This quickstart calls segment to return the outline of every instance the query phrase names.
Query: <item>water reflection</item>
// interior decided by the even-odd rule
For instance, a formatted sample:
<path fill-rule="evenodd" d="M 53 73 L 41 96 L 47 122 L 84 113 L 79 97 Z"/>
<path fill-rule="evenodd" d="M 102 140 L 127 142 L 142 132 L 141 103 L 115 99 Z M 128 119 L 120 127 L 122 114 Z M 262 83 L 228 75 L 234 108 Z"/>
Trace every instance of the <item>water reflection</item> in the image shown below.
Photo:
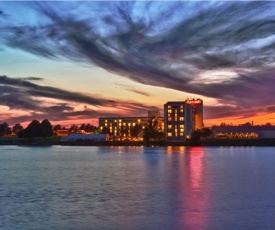
<path fill-rule="evenodd" d="M 208 229 L 208 225 L 207 221 L 209 217 L 207 209 L 208 205 L 208 191 L 203 180 L 204 166 L 204 161 L 205 149 L 198 147 L 193 147 L 186 150 L 185 159 L 185 167 L 183 172 L 185 176 L 181 187 L 183 204 L 182 202 L 182 212 L 180 216 L 182 225 L 183 226 L 189 229 Z"/>
<path fill-rule="evenodd" d="M 163 211 L 166 213 L 165 220 L 169 224 L 168 228 L 183 229 L 208 229 L 208 223 L 207 219 L 209 218 L 208 206 L 209 206 L 208 200 L 209 196 L 208 184 L 204 182 L 205 176 L 204 178 L 205 167 L 204 163 L 205 153 L 205 149 L 197 147 L 167 147 L 165 155 L 162 148 L 160 152 L 163 154 L 149 154 L 151 150 L 146 150 L 144 156 L 148 166 L 145 175 L 147 175 L 147 180 L 145 184 L 148 184 L 147 189 L 149 193 L 148 195 L 150 202 L 147 203 L 147 210 L 153 207 L 161 216 Z M 157 227 L 161 229 L 165 229 L 163 224 Z"/>

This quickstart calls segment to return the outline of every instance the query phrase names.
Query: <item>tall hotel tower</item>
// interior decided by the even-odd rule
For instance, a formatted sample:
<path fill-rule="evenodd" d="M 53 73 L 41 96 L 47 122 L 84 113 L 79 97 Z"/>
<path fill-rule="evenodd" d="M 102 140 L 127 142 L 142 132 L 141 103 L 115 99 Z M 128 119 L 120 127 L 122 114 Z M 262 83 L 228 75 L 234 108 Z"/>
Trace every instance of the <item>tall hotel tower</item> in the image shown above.
<path fill-rule="evenodd" d="M 166 137 L 166 141 L 184 141 L 187 139 L 191 138 L 192 132 L 203 127 L 203 101 L 200 99 L 191 100 L 172 102 L 167 102 L 164 106 L 164 128 Z"/>

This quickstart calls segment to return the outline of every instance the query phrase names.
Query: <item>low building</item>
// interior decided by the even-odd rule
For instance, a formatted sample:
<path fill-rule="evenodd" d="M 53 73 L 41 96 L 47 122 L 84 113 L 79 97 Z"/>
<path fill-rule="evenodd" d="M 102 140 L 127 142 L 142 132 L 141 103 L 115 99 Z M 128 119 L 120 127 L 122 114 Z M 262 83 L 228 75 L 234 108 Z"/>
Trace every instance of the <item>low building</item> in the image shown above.
<path fill-rule="evenodd" d="M 157 117 L 154 115 L 160 115 L 158 111 L 148 111 L 148 116 L 146 117 L 100 117 L 99 120 L 99 125 L 100 131 L 101 133 L 103 129 L 107 130 L 114 136 L 118 136 L 127 138 L 131 138 L 131 128 L 137 125 L 141 125 L 143 130 L 145 128 L 148 122 L 152 117 Z M 164 131 L 164 118 L 159 116 L 158 119 L 161 132 L 162 131 Z"/>
<path fill-rule="evenodd" d="M 61 137 L 61 141 L 64 142 L 69 141 L 73 142 L 78 141 L 109 141 L 110 137 L 109 134 L 68 134 L 70 135 Z"/>
<path fill-rule="evenodd" d="M 275 126 L 213 126 L 212 129 L 212 136 L 215 138 L 234 139 L 261 138 L 275 138 Z"/>
<path fill-rule="evenodd" d="M 63 136 L 68 136 L 69 134 L 69 130 L 63 129 L 61 130 L 53 130 L 53 133 L 58 136 L 62 137 Z"/>

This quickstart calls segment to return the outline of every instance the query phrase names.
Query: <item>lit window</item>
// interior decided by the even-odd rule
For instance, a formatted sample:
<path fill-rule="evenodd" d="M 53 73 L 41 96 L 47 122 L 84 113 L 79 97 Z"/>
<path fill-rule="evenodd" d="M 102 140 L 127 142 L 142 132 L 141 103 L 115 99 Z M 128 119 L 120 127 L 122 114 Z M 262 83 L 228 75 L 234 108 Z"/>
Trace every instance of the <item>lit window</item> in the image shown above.
<path fill-rule="evenodd" d="M 121 123 L 119 123 L 119 127 L 121 127 Z"/>
<path fill-rule="evenodd" d="M 131 123 L 128 123 L 128 126 L 131 126 Z"/>
<path fill-rule="evenodd" d="M 123 123 L 123 126 L 126 126 L 126 123 Z"/>
<path fill-rule="evenodd" d="M 183 127 L 184 129 L 184 125 L 180 125 L 181 130 Z"/>
<path fill-rule="evenodd" d="M 180 129 L 180 132 L 184 132 L 184 129 Z"/>
<path fill-rule="evenodd" d="M 168 114 L 173 112 L 172 111 L 171 109 L 168 109 Z"/>
<path fill-rule="evenodd" d="M 172 121 L 172 117 L 168 117 L 168 121 Z"/>
<path fill-rule="evenodd" d="M 180 121 L 183 121 L 184 119 L 184 117 L 180 117 Z"/>
<path fill-rule="evenodd" d="M 182 109 L 180 109 L 180 112 L 183 113 L 185 111 Z"/>
<path fill-rule="evenodd" d="M 117 122 L 117 120 L 114 120 L 114 122 Z"/>
<path fill-rule="evenodd" d="M 183 107 L 181 104 L 180 108 L 182 109 Z"/>
<path fill-rule="evenodd" d="M 170 137 L 172 136 L 172 133 L 170 132 L 169 131 L 167 135 Z"/>
<path fill-rule="evenodd" d="M 121 122 L 121 120 L 118 121 Z"/>
<path fill-rule="evenodd" d="M 168 129 L 172 129 L 172 125 L 168 125 Z"/>
<path fill-rule="evenodd" d="M 134 126 L 137 124 L 133 123 L 131 124 Z"/>
<path fill-rule="evenodd" d="M 107 122 L 107 120 L 104 121 Z"/>
<path fill-rule="evenodd" d="M 183 133 L 180 133 L 180 136 L 183 136 Z"/>
<path fill-rule="evenodd" d="M 168 109 L 172 107 L 170 106 L 168 106 Z"/>
<path fill-rule="evenodd" d="M 140 122 L 140 119 L 138 119 L 138 122 Z"/>

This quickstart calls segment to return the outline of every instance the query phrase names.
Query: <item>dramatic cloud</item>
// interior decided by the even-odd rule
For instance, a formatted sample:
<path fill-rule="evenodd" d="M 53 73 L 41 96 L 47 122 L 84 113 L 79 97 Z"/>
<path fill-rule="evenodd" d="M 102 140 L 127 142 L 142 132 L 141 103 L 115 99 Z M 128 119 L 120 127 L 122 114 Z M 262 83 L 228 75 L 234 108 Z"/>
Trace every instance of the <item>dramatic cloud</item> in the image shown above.
<path fill-rule="evenodd" d="M 25 115 L 21 116 L 19 113 L 15 120 L 23 122 L 33 119 L 43 119 L 47 118 L 53 121 L 57 120 L 82 119 L 88 119 L 97 118 L 100 116 L 118 116 L 119 110 L 131 114 L 146 114 L 146 111 L 153 108 L 141 104 L 129 101 L 113 101 L 104 99 L 97 96 L 87 95 L 80 93 L 72 92 L 53 87 L 41 86 L 30 82 L 29 80 L 40 80 L 42 79 L 33 77 L 27 78 L 12 78 L 5 76 L 0 76 L 0 105 L 6 106 L 11 110 L 18 110 L 29 111 L 29 115 Z M 117 108 L 118 112 L 108 111 L 114 107 Z M 9 122 L 11 122 L 13 118 L 9 118 Z M 101 108 L 99 111 L 95 108 Z"/>
<path fill-rule="evenodd" d="M 20 25 L 16 24 L 1 26 L 3 44 L 22 49 L 35 54 L 49 58 L 58 58 L 62 56 L 79 61 L 84 61 L 144 84 L 169 88 L 194 94 L 215 98 L 223 105 L 228 105 L 233 112 L 224 113 L 221 111 L 220 115 L 254 115 L 261 110 L 265 112 L 274 112 L 274 105 L 275 65 L 275 55 L 274 51 L 275 43 L 275 3 L 255 1 L 251 2 L 217 2 L 84 2 L 77 5 L 73 3 L 40 3 L 35 8 L 45 20 L 32 25 Z M 53 91 L 33 85 L 32 89 L 28 88 L 30 94 L 40 96 L 51 96 L 60 99 L 65 99 L 64 94 L 57 89 Z M 72 94 L 70 99 L 74 101 L 81 101 L 92 104 L 104 104 L 109 102 L 99 100 L 78 94 Z"/>

